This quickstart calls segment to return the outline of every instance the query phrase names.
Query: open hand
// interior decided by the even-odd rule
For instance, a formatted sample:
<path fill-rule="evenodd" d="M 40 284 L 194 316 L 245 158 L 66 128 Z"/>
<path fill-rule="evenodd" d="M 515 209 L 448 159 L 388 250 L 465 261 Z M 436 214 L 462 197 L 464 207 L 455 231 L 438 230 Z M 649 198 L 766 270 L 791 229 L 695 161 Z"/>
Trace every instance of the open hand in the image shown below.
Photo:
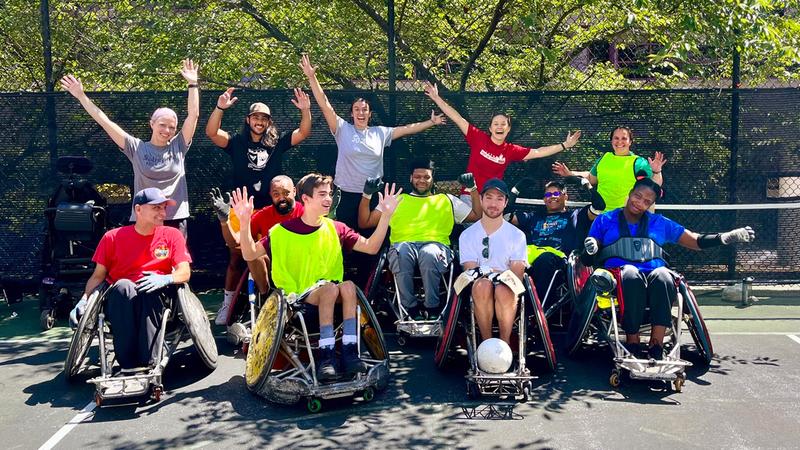
<path fill-rule="evenodd" d="M 310 79 L 316 77 L 316 73 L 317 67 L 312 65 L 309 58 L 307 54 L 303 54 L 300 61 L 299 65 L 306 77 Z"/>
<path fill-rule="evenodd" d="M 568 132 L 564 145 L 567 148 L 571 148 L 577 145 L 579 138 L 580 140 L 581 134 L 581 130 L 578 130 L 573 133 Z"/>
<path fill-rule="evenodd" d="M 447 120 L 444 114 L 437 114 L 432 109 L 430 121 L 435 125 L 441 125 L 445 124 Z"/>
<path fill-rule="evenodd" d="M 183 64 L 182 68 L 180 72 L 184 79 L 190 84 L 196 84 L 198 80 L 198 76 L 199 64 L 197 64 L 190 59 L 183 60 Z"/>
<path fill-rule="evenodd" d="M 667 161 L 662 152 L 656 151 L 653 158 L 647 158 L 650 165 L 651 169 L 654 173 L 661 173 L 663 166 Z"/>
<path fill-rule="evenodd" d="M 426 81 L 424 85 L 424 91 L 425 95 L 426 95 L 432 99 L 436 99 L 439 98 L 438 88 L 437 85 Z"/>
<path fill-rule="evenodd" d="M 232 106 L 238 101 L 238 97 L 234 97 L 232 96 L 235 89 L 236 88 L 230 87 L 218 97 L 217 103 L 217 107 L 220 109 L 225 110 Z"/>
<path fill-rule="evenodd" d="M 72 75 L 66 75 L 60 81 L 62 89 L 68 92 L 73 96 L 80 99 L 80 96 L 85 95 L 84 90 L 82 83 L 79 79 Z"/>
<path fill-rule="evenodd" d="M 301 110 L 307 110 L 311 108 L 311 104 L 309 96 L 300 88 L 295 88 L 294 91 L 295 98 L 291 100 L 295 107 Z"/>
<path fill-rule="evenodd" d="M 565 177 L 572 176 L 572 173 L 568 166 L 564 163 L 559 161 L 554 162 L 551 167 L 553 173 L 560 176 Z"/>
<path fill-rule="evenodd" d="M 379 197 L 379 205 L 383 215 L 390 217 L 395 211 L 399 202 L 398 196 L 402 193 L 402 188 L 396 191 L 394 182 L 390 185 L 387 183 L 384 188 L 384 194 L 378 193 Z"/>
<path fill-rule="evenodd" d="M 233 209 L 240 222 L 249 221 L 254 209 L 254 201 L 252 196 L 248 198 L 247 188 L 246 186 L 241 188 L 237 188 L 232 192 L 231 203 Z"/>

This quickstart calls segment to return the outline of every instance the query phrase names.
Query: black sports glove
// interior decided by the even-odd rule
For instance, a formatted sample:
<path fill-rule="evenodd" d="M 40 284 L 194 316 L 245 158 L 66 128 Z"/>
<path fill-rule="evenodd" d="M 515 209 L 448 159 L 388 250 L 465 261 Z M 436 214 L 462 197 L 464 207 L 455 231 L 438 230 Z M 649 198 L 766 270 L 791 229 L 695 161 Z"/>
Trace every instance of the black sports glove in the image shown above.
<path fill-rule="evenodd" d="M 226 202 L 220 189 L 215 187 L 211 190 L 209 194 L 211 198 L 213 209 L 217 216 L 220 222 L 224 222 L 228 220 L 230 209 L 230 194 L 228 194 L 228 201 Z"/>
<path fill-rule="evenodd" d="M 364 185 L 363 190 L 363 195 L 368 198 L 371 198 L 373 194 L 382 190 L 385 183 L 378 177 L 374 178 L 367 178 Z"/>

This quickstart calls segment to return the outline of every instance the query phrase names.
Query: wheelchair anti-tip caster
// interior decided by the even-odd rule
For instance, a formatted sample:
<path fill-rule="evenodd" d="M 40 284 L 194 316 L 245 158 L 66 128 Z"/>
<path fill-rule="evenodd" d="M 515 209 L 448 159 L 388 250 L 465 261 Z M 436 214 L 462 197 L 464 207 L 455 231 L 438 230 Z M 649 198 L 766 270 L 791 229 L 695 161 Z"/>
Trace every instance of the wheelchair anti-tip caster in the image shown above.
<path fill-rule="evenodd" d="M 55 310 L 47 308 L 49 309 L 43 309 L 40 315 L 40 325 L 42 330 L 46 331 L 53 328 L 56 320 L 55 315 Z"/>
<path fill-rule="evenodd" d="M 620 375 L 619 371 L 614 370 L 616 371 L 613 371 L 609 378 L 609 383 L 613 388 L 617 388 L 620 386 L 621 382 Z"/>
<path fill-rule="evenodd" d="M 322 405 L 321 401 L 317 398 L 309 398 L 306 405 L 309 412 L 313 413 L 317 413 L 318 412 L 322 409 Z"/>
<path fill-rule="evenodd" d="M 685 378 L 683 376 L 679 376 L 673 381 L 673 385 L 675 392 L 679 393 L 682 392 L 682 388 L 685 382 Z"/>

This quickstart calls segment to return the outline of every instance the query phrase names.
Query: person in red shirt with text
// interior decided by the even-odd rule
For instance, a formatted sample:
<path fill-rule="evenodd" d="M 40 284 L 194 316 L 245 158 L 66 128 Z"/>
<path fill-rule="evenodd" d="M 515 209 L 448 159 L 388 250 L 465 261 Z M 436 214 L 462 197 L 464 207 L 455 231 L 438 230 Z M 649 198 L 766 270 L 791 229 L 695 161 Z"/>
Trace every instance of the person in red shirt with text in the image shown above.
<path fill-rule="evenodd" d="M 471 124 L 439 96 L 438 87 L 430 83 L 425 84 L 425 93 L 441 110 L 450 120 L 456 124 L 464 135 L 470 149 L 470 154 L 466 171 L 474 174 L 476 188 L 480 191 L 486 181 L 492 178 L 502 179 L 508 164 L 514 161 L 524 161 L 537 158 L 544 158 L 576 145 L 581 135 L 580 129 L 574 133 L 568 133 L 566 139 L 563 143 L 537 148 L 531 148 L 507 142 L 506 139 L 511 129 L 511 118 L 503 113 L 496 114 L 492 117 L 488 133 Z M 466 190 L 462 192 L 462 200 L 469 201 L 469 185 Z"/>
<path fill-rule="evenodd" d="M 136 371 L 150 367 L 157 362 L 159 348 L 154 348 L 163 313 L 163 305 L 159 295 L 166 291 L 169 295 L 176 295 L 173 285 L 183 284 L 189 280 L 191 257 L 187 251 L 185 239 L 178 229 L 164 226 L 167 206 L 174 206 L 176 201 L 168 199 L 159 188 L 147 188 L 140 191 L 134 196 L 133 205 L 136 220 L 134 224 L 110 230 L 102 238 L 93 257 L 96 267 L 86 285 L 84 295 L 70 314 L 71 323 L 76 326 L 79 318 L 86 306 L 89 294 L 104 281 L 113 285 L 106 296 L 105 315 L 113 327 L 115 357 L 123 371 Z"/>

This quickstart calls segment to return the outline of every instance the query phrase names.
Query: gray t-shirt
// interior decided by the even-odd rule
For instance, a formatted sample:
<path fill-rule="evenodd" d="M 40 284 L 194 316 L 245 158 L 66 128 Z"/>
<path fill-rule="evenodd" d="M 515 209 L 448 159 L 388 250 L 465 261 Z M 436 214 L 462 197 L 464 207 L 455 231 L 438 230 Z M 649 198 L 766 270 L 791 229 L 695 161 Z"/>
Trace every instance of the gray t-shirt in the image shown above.
<path fill-rule="evenodd" d="M 167 198 L 177 201 L 177 206 L 168 206 L 166 220 L 187 218 L 189 214 L 188 193 L 185 171 L 185 156 L 189 148 L 180 132 L 166 146 L 162 147 L 155 146 L 148 141 L 143 141 L 129 135 L 125 135 L 125 147 L 122 151 L 131 162 L 134 174 L 134 194 L 145 188 L 155 187 L 161 189 Z M 131 220 L 135 222 L 135 214 L 132 209 Z"/>
<path fill-rule="evenodd" d="M 361 131 L 357 130 L 352 124 L 337 116 L 337 129 L 334 135 L 338 150 L 334 183 L 345 192 L 361 193 L 365 182 L 368 177 L 383 177 L 383 160 L 384 148 L 391 145 L 394 127 L 371 126 Z"/>

